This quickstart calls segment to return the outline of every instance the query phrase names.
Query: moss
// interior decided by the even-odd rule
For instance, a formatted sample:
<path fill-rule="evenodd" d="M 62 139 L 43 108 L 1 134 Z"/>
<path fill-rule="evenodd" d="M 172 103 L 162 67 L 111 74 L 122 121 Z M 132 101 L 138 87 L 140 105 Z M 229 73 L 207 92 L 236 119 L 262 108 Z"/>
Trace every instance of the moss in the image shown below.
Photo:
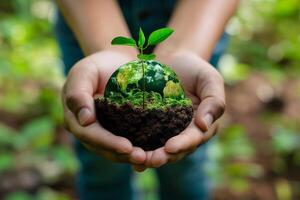
<path fill-rule="evenodd" d="M 175 83 L 172 81 L 168 81 L 166 84 L 165 88 L 163 89 L 163 93 L 164 97 L 173 97 L 175 98 L 180 96 L 185 93 L 183 91 L 183 90 L 180 85 L 180 83 Z"/>
<path fill-rule="evenodd" d="M 190 99 L 184 97 L 183 99 L 181 96 L 177 99 L 173 97 L 171 98 L 167 97 L 163 98 L 159 93 L 151 91 L 152 92 L 145 92 L 145 109 L 166 109 L 167 107 L 182 106 L 188 106 L 192 105 L 192 103 Z M 143 101 L 143 95 L 142 91 L 136 90 L 126 96 L 121 95 L 123 94 L 111 92 L 109 96 L 105 98 L 108 102 L 113 103 L 114 103 L 120 106 L 126 104 L 130 104 L 136 107 L 141 107 L 142 109 Z M 103 98 L 105 97 L 100 97 Z"/>
<path fill-rule="evenodd" d="M 104 95 L 105 99 L 109 102 L 114 103 L 120 106 L 126 104 L 130 104 L 136 107 L 143 107 L 143 89 L 145 89 L 144 96 L 145 94 L 145 109 L 164 109 L 168 107 L 180 106 L 188 106 L 192 105 L 191 100 L 186 97 L 183 89 L 177 76 L 173 70 L 169 67 L 156 61 L 145 61 L 145 79 L 143 79 L 141 61 L 131 61 L 118 68 L 112 75 L 107 84 Z M 143 84 L 145 80 L 145 88 Z"/>

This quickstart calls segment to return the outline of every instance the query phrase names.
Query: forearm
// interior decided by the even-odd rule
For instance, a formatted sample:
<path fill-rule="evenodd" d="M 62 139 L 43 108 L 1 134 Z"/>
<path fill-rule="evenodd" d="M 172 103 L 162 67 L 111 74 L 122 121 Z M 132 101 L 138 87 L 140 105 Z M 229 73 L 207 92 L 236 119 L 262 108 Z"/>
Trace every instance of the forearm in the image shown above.
<path fill-rule="evenodd" d="M 169 23 L 169 26 L 175 30 L 174 34 L 165 42 L 158 46 L 155 51 L 159 54 L 168 54 L 176 50 L 186 50 L 194 52 L 203 58 L 207 60 L 209 59 L 214 48 L 218 40 L 224 31 L 226 24 L 235 11 L 239 0 L 225 0 L 227 1 L 219 0 L 179 0 Z"/>
<path fill-rule="evenodd" d="M 57 0 L 57 4 L 68 24 L 74 33 L 81 47 L 86 55 L 94 53 L 98 51 L 109 49 L 115 49 L 134 54 L 135 52 L 130 49 L 132 48 L 116 47 L 111 47 L 110 43 L 113 38 L 119 35 L 131 37 L 129 32 L 125 21 L 122 15 L 120 8 L 115 0 L 76 0 L 78 1 L 70 0 Z"/>

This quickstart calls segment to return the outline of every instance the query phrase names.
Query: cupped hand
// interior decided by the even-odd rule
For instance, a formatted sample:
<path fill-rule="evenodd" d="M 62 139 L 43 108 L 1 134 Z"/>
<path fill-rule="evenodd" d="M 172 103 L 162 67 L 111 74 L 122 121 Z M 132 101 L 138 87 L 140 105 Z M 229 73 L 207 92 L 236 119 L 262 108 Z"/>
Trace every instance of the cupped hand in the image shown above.
<path fill-rule="evenodd" d="M 216 123 L 213 123 L 223 114 L 225 107 L 225 96 L 223 79 L 216 69 L 207 62 L 192 52 L 185 51 L 183 52 L 178 52 L 166 55 L 161 55 L 157 53 L 159 61 L 173 68 L 181 81 L 183 87 L 188 98 L 192 100 L 195 113 L 192 121 L 186 129 L 178 135 L 171 138 L 166 142 L 165 146 L 152 151 L 146 152 L 147 158 L 144 164 L 138 164 L 133 166 L 136 171 L 142 171 L 150 167 L 159 167 L 170 162 L 176 162 L 197 149 L 197 147 L 209 140 L 216 132 Z"/>
<path fill-rule="evenodd" d="M 69 131 L 84 144 L 87 149 L 110 160 L 118 162 L 126 162 L 132 164 L 141 164 L 145 162 L 146 158 L 146 153 L 141 148 L 132 146 L 131 142 L 127 139 L 113 134 L 105 129 L 96 121 L 93 95 L 98 93 L 103 94 L 107 82 L 111 75 L 118 67 L 127 62 L 135 58 L 131 55 L 112 50 L 110 51 L 104 51 L 94 54 L 83 59 L 73 66 L 68 75 L 62 91 L 62 99 L 64 110 L 65 127 Z"/>

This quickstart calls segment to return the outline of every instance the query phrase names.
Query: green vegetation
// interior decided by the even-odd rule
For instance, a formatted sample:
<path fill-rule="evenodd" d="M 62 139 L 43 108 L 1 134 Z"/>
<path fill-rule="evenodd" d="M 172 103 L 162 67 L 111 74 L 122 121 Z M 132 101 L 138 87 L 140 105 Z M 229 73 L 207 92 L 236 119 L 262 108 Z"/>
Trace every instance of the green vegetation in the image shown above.
<path fill-rule="evenodd" d="M 159 109 L 163 110 L 169 107 L 177 106 L 180 105 L 184 106 L 191 105 L 191 101 L 187 98 L 183 99 L 178 99 L 166 98 L 162 99 L 161 95 L 159 93 L 153 92 L 145 92 L 144 95 L 147 100 L 144 108 L 149 109 Z M 112 92 L 111 96 L 109 98 L 105 98 L 107 99 L 109 103 L 114 103 L 120 106 L 124 105 L 125 104 L 130 104 L 134 106 L 136 108 L 142 107 L 143 103 L 143 93 L 142 91 L 138 91 L 131 94 L 130 94 L 126 97 L 121 96 L 117 93 Z"/>
<path fill-rule="evenodd" d="M 141 60 L 152 60 L 156 58 L 155 54 L 145 54 L 142 52 L 150 46 L 156 45 L 160 43 L 166 39 L 174 32 L 172 29 L 168 28 L 163 28 L 153 31 L 150 35 L 146 45 L 146 39 L 144 34 L 141 28 L 139 30 L 139 38 L 137 43 L 133 38 L 129 38 L 121 36 L 114 38 L 111 43 L 113 45 L 117 45 L 132 46 L 138 49 L 141 53 L 136 56 Z"/>
<path fill-rule="evenodd" d="M 241 3 L 240 9 L 232 20 L 227 30 L 231 36 L 230 49 L 221 60 L 220 68 L 227 85 L 227 112 L 218 135 L 209 148 L 208 153 L 212 161 L 206 164 L 215 186 L 214 199 L 274 199 L 285 200 L 300 199 L 300 184 L 299 175 L 300 159 L 299 126 L 300 82 L 299 78 L 300 70 L 299 63 L 300 59 L 299 40 L 300 27 L 299 22 L 300 2 L 296 0 L 271 0 L 265 1 L 257 0 L 245 1 Z M 62 110 L 59 94 L 64 79 L 62 73 L 58 50 L 52 32 L 54 4 L 49 0 L 11 1 L 0 1 L 0 195 L 0 199 L 9 200 L 48 200 L 56 199 L 69 200 L 74 199 L 73 183 L 78 164 L 70 145 L 67 134 L 62 129 Z M 147 200 L 155 200 L 158 184 L 153 170 L 148 170 L 136 177 L 139 190 Z M 24 182 L 19 177 L 26 177 L 32 184 L 18 184 Z"/>
<path fill-rule="evenodd" d="M 106 86 L 104 97 L 111 103 L 115 103 L 119 105 L 123 105 L 127 103 L 135 106 L 136 107 L 142 107 L 148 109 L 163 109 L 174 106 L 179 105 L 183 106 L 192 104 L 191 100 L 185 96 L 184 92 L 180 84 L 178 77 L 172 69 L 155 61 L 132 61 L 125 64 L 119 68 L 113 73 Z M 143 72 L 141 65 L 145 66 Z"/>
<path fill-rule="evenodd" d="M 143 53 L 145 49 L 149 46 L 156 45 L 168 38 L 173 32 L 173 30 L 169 28 L 163 28 L 156 30 L 151 33 L 149 37 L 146 45 L 145 46 L 146 39 L 144 34 L 141 28 L 139 30 L 139 38 L 137 43 L 133 38 L 128 38 L 121 36 L 114 38 L 111 43 L 113 45 L 119 45 L 132 46 L 138 49 L 140 52 L 137 56 L 140 61 L 140 63 L 142 71 L 142 80 L 143 84 L 142 89 L 142 105 L 144 109 L 145 107 L 146 102 L 145 96 L 146 88 L 145 71 L 145 67 L 149 67 L 145 65 L 145 61 L 155 59 L 156 55 L 152 53 L 153 54 L 145 54 Z M 135 71 L 132 71 L 130 75 L 130 76 L 134 76 L 132 78 L 127 76 L 124 80 L 127 81 L 126 79 L 132 79 L 136 77 L 135 75 Z M 137 69 L 137 73 L 138 71 L 140 69 Z"/>

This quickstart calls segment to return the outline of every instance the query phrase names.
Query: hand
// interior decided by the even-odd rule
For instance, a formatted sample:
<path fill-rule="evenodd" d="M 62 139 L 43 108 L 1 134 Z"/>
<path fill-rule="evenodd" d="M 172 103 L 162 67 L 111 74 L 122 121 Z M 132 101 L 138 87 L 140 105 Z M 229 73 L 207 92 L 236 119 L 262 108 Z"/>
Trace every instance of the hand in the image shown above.
<path fill-rule="evenodd" d="M 87 149 L 110 160 L 118 162 L 125 162 L 133 164 L 142 164 L 146 159 L 146 154 L 141 148 L 133 147 L 130 141 L 123 137 L 116 136 L 105 129 L 96 121 L 93 95 L 97 93 L 103 94 L 107 82 L 111 75 L 118 67 L 134 58 L 129 55 L 115 51 L 103 51 L 87 57 L 78 62 L 70 71 L 62 91 L 62 98 L 64 109 L 64 116 L 66 129 L 82 142 Z"/>
<path fill-rule="evenodd" d="M 223 114 L 225 107 L 225 98 L 223 78 L 221 76 L 210 64 L 195 54 L 190 52 L 180 52 L 163 56 L 162 54 L 157 53 L 159 61 L 173 68 L 181 81 L 183 87 L 188 98 L 192 100 L 194 109 L 195 111 L 193 120 L 187 128 L 180 134 L 169 139 L 165 145 L 165 146 L 152 151 L 147 152 L 147 158 L 145 164 L 134 165 L 134 169 L 138 171 L 142 171 L 149 167 L 159 167 L 169 162 L 175 162 L 196 150 L 198 146 L 209 140 L 216 133 L 216 124 L 213 123 Z"/>

